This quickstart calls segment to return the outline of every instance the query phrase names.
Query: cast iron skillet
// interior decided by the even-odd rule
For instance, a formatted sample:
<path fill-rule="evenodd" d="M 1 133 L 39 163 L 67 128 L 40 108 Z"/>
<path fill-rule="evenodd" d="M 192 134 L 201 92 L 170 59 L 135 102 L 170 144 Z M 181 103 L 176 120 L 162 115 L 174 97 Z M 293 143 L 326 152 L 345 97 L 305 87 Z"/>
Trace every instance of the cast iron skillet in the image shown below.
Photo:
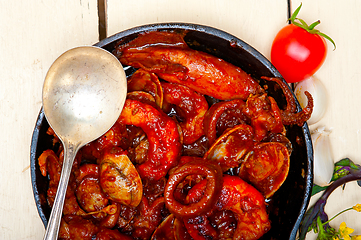
<path fill-rule="evenodd" d="M 287 136 L 292 143 L 293 149 L 291 156 L 290 172 L 285 182 L 272 198 L 267 200 L 268 204 L 268 209 L 271 222 L 271 230 L 260 239 L 295 239 L 298 228 L 306 210 L 310 197 L 313 179 L 312 171 L 313 161 L 313 152 L 309 129 L 306 123 L 301 127 L 297 126 L 287 126 Z M 94 45 L 105 49 L 111 52 L 118 41 L 122 40 L 126 42 L 136 38 L 138 34 L 145 31 L 166 30 L 187 31 L 185 38 L 186 42 L 193 48 L 199 50 L 212 54 L 233 64 L 240 67 L 254 78 L 259 80 L 262 76 L 275 77 L 282 77 L 276 69 L 263 55 L 243 41 L 223 31 L 211 27 L 193 24 L 179 23 L 163 23 L 137 27 L 118 33 Z M 46 201 L 46 192 L 49 180 L 41 175 L 37 159 L 43 151 L 52 147 L 52 138 L 45 133 L 49 126 L 44 115 L 43 109 L 41 109 L 37 120 L 32 139 L 30 161 L 31 159 L 31 171 L 32 185 L 37 208 L 40 216 L 45 226 L 47 225 L 51 210 Z M 280 106 L 285 105 L 285 100 L 282 92 L 278 86 L 268 83 L 269 87 L 267 91 L 270 96 L 274 97 Z M 261 85 L 265 83 L 260 80 Z M 297 101 L 299 111 L 300 107 Z"/>

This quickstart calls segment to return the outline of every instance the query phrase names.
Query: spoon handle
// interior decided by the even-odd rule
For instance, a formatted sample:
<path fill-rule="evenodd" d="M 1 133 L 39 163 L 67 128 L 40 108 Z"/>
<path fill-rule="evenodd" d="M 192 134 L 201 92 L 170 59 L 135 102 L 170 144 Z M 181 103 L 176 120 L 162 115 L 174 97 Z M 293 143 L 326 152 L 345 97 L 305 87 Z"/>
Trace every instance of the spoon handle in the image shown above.
<path fill-rule="evenodd" d="M 62 214 L 66 192 L 71 171 L 74 160 L 77 151 L 72 143 L 64 143 L 64 158 L 61 175 L 56 195 L 52 209 L 51 214 L 49 219 L 44 237 L 44 240 L 53 240 L 58 239 L 59 230 Z"/>

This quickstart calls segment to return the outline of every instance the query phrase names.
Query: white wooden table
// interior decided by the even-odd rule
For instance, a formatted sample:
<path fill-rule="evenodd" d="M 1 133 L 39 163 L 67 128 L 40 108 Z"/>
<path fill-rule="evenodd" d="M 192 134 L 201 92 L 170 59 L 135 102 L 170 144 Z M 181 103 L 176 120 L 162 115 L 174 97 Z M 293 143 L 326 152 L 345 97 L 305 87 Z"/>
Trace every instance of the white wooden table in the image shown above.
<path fill-rule="evenodd" d="M 51 0 L 18 0 L 10 1 L 0 0 L 0 126 L 0 239 L 43 239 L 44 227 L 38 215 L 33 196 L 30 177 L 30 148 L 31 138 L 37 116 L 41 107 L 41 91 L 44 78 L 49 67 L 59 55 L 70 48 L 82 45 L 91 45 L 99 41 L 97 0 L 65 0 L 61 1 Z M 299 16 L 310 23 L 320 19 L 321 23 L 318 28 L 333 38 L 337 45 L 337 50 L 333 52 L 329 43 L 329 54 L 324 64 L 316 75 L 326 86 L 329 96 L 329 106 L 323 119 L 310 129 L 323 125 L 332 130 L 331 139 L 335 162 L 346 156 L 361 165 L 361 106 L 359 98 L 361 86 L 361 48 L 359 43 L 361 38 L 361 0 L 304 0 L 302 9 Z M 163 22 L 186 22 L 207 25 L 221 29 L 240 38 L 254 47 L 269 58 L 272 41 L 277 31 L 286 24 L 288 4 L 287 0 L 260 0 L 256 1 L 240 0 L 179 0 L 135 0 L 129 1 L 107 0 L 107 26 L 108 36 L 129 28 L 145 24 Z M 349 183 L 345 190 L 337 189 L 326 206 L 327 213 L 332 216 L 343 209 L 361 202 L 361 189 L 354 183 Z M 337 227 L 342 221 L 346 221 L 349 227 L 354 228 L 356 234 L 361 234 L 361 213 L 351 212 L 337 218 L 331 225 Z M 300 0 L 290 0 L 292 11 L 300 5 Z M 314 239 L 313 235 L 308 235 L 308 239 Z"/>

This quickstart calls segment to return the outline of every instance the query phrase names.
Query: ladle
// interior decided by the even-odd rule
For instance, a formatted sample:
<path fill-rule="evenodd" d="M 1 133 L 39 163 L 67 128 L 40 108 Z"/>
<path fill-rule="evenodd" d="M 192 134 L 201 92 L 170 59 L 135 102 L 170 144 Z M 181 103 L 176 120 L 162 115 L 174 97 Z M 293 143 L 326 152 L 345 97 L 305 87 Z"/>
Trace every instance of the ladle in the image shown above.
<path fill-rule="evenodd" d="M 68 182 L 75 156 L 80 148 L 91 141 L 95 140 L 109 130 L 119 117 L 125 102 L 127 88 L 125 72 L 121 64 L 116 57 L 106 50 L 97 47 L 89 46 L 84 46 L 71 49 L 62 54 L 58 59 L 56 59 L 48 71 L 44 82 L 43 91 L 43 107 L 46 118 L 49 124 L 61 141 L 64 147 L 64 158 L 60 180 L 57 192 L 45 234 L 44 239 L 57 239 Z"/>

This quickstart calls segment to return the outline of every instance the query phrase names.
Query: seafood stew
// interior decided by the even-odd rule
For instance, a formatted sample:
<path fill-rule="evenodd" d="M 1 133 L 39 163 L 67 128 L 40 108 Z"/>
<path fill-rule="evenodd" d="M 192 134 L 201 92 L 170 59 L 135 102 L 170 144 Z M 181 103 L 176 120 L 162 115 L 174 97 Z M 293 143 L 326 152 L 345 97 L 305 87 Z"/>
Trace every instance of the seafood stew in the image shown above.
<path fill-rule="evenodd" d="M 259 206 L 262 211 L 257 215 L 263 230 L 254 239 L 288 238 L 293 239 L 308 202 L 312 180 L 312 150 L 307 126 L 302 115 L 307 115 L 307 111 L 302 111 L 297 103 L 289 104 L 295 96 L 283 93 L 286 87 L 276 78 L 281 76 L 262 55 L 240 40 L 221 31 L 212 28 L 187 24 L 161 24 L 140 27 L 114 35 L 96 45 L 114 53 L 121 60 L 127 69 L 129 94 L 124 113 L 120 117 L 119 124 L 113 127 L 112 137 L 125 126 L 129 126 L 127 132 L 131 135 L 144 136 L 144 132 L 148 139 L 138 136 L 137 151 L 130 154 L 119 149 L 104 151 L 100 156 L 100 151 L 95 152 L 89 147 L 82 155 L 90 154 L 96 160 L 89 165 L 81 164 L 84 159 L 79 159 L 79 171 L 74 182 L 78 193 L 74 200 L 79 206 L 78 215 L 90 214 L 102 209 L 102 214 L 114 215 L 114 211 L 127 211 L 121 205 L 126 205 L 131 208 L 139 205 L 146 206 L 156 212 L 161 212 L 162 227 L 169 221 L 177 228 L 193 229 L 201 227 L 191 223 L 197 215 L 205 220 L 210 208 L 200 208 L 201 212 L 183 209 L 170 193 L 180 194 L 174 184 L 166 184 L 165 175 L 169 182 L 177 182 L 184 172 L 198 169 L 207 181 L 200 179 L 192 179 L 192 192 L 187 190 L 188 200 L 198 202 L 192 199 L 204 191 L 210 191 L 209 201 L 202 202 L 202 207 L 217 203 L 226 209 L 219 209 L 209 218 L 212 223 L 226 219 L 235 225 L 235 218 L 241 218 L 236 209 L 227 208 L 227 203 L 220 200 L 225 188 L 236 192 L 235 186 L 247 186 L 252 187 L 247 192 L 263 190 L 262 194 L 252 194 L 262 199 Z M 131 61 L 124 63 L 133 57 L 132 40 L 140 38 L 153 30 L 174 31 L 182 36 L 187 46 L 176 40 L 167 40 L 177 54 L 195 50 L 204 52 L 240 68 L 256 80 L 254 87 L 254 102 L 265 101 L 271 106 L 279 105 L 279 110 L 274 110 L 284 121 L 274 121 L 274 125 L 265 132 L 263 127 L 257 128 L 259 122 L 249 123 L 252 116 L 252 99 L 240 97 L 225 102 L 217 95 L 207 92 L 207 96 L 194 93 L 192 87 L 180 85 L 172 80 L 179 77 L 183 72 L 182 67 L 178 72 L 179 63 L 175 63 L 170 70 L 163 71 L 158 61 L 157 69 L 147 62 L 141 63 L 143 71 Z M 276 191 L 267 191 L 266 170 L 263 176 L 238 166 L 239 162 L 231 163 L 218 158 L 216 152 L 227 150 L 225 143 L 230 142 L 229 138 L 240 141 L 250 148 L 243 153 L 249 153 L 251 148 L 256 154 L 242 155 L 239 159 L 255 159 L 258 154 L 263 155 L 269 150 L 283 156 L 281 166 L 286 166 L 287 170 Z M 57 138 L 49 134 L 47 123 L 41 110 L 33 137 L 31 157 L 32 177 L 35 198 L 37 202 L 39 213 L 45 225 L 50 213 L 48 188 L 52 185 L 52 180 L 40 174 L 45 169 L 42 164 L 38 165 L 39 157 L 45 152 L 44 158 L 49 162 L 56 158 L 46 149 L 54 149 L 53 141 Z M 159 119 L 165 127 L 169 135 L 163 144 L 173 155 L 167 158 L 161 154 L 154 157 L 164 161 L 160 168 L 143 158 L 150 149 L 156 149 L 159 143 L 149 137 L 153 134 L 141 120 L 146 114 L 151 114 L 155 125 Z M 114 169 L 122 169 L 135 175 L 133 184 L 138 190 L 132 195 L 124 199 L 122 192 L 124 188 L 112 185 L 103 179 L 119 177 Z M 189 104 L 182 107 L 174 92 L 182 93 L 182 96 L 190 95 L 197 106 L 194 114 L 183 115 L 178 112 L 189 112 Z M 95 204 L 86 202 L 80 193 L 86 191 L 81 187 L 91 188 L 100 195 L 105 194 L 104 202 L 99 201 Z M 164 189 L 164 201 L 153 197 L 148 203 L 141 197 L 153 191 L 149 183 L 155 183 L 160 189 Z M 197 120 L 201 119 L 202 115 L 207 123 L 205 137 L 186 126 L 195 126 L 198 131 Z M 232 116 L 238 116 L 237 124 L 223 113 L 235 107 L 245 110 L 240 113 L 233 112 Z M 126 60 L 116 53 L 120 46 L 126 46 L 130 53 Z M 141 48 L 137 42 L 134 50 L 145 49 L 150 45 L 152 53 L 164 50 L 155 48 L 149 41 Z M 223 187 L 216 184 L 211 188 L 213 178 L 223 180 Z M 78 217 L 69 216 L 66 222 L 71 223 L 76 221 Z M 109 143 L 103 138 L 97 150 Z M 136 165 L 136 170 L 132 169 L 127 154 Z M 105 223 L 110 223 L 109 218 L 98 216 Z M 207 163 L 200 164 L 197 158 L 205 158 Z M 218 125 L 213 121 L 221 116 L 222 120 Z M 183 134 L 169 130 L 181 128 Z M 221 161 L 219 166 L 209 163 L 213 161 Z M 290 116 L 290 111 L 304 113 Z M 216 176 L 219 171 L 227 173 L 223 176 Z M 178 164 L 171 162 L 181 156 Z M 140 186 L 139 179 L 143 180 L 143 190 Z M 102 227 L 98 234 L 106 234 Z M 253 144 L 255 137 L 260 144 Z M 248 165 L 257 166 L 251 160 Z M 237 146 L 231 145 L 230 150 L 234 150 Z M 157 232 L 162 232 L 161 227 L 157 227 Z M 130 143 L 118 143 L 123 146 Z M 153 111 L 158 108 L 164 111 Z M 186 218 L 190 221 L 179 221 Z M 162 81 L 153 80 L 158 77 Z M 257 187 L 258 182 L 264 183 Z M 246 136 L 252 136 L 251 141 Z M 148 92 L 141 91 L 148 88 Z M 251 232 L 257 230 L 247 229 Z"/>

